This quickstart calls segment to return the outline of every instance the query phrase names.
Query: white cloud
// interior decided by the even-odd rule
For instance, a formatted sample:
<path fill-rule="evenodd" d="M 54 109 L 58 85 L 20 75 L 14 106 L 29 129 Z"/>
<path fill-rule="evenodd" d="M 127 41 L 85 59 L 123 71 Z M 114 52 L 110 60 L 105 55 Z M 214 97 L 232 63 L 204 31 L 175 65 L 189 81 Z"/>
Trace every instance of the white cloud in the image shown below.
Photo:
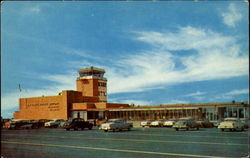
<path fill-rule="evenodd" d="M 143 100 L 132 100 L 128 99 L 130 100 L 120 100 L 120 103 L 124 103 L 138 105 L 150 105 L 151 103 L 151 102 Z"/>
<path fill-rule="evenodd" d="M 249 94 L 249 89 L 243 89 L 239 90 L 233 90 L 225 94 L 228 95 L 238 95 L 245 94 Z"/>
<path fill-rule="evenodd" d="M 19 104 L 18 102 L 19 98 L 37 97 L 42 96 L 54 96 L 56 95 L 63 90 L 76 90 L 75 79 L 76 81 L 76 74 L 74 73 L 67 73 L 69 74 L 61 75 L 48 75 L 44 74 L 39 77 L 38 78 L 50 81 L 55 82 L 53 85 L 41 87 L 40 89 L 33 90 L 35 89 L 30 89 L 23 87 L 21 92 L 15 92 L 6 94 L 1 97 L 1 110 L 6 110 L 14 108 L 18 106 Z"/>
<path fill-rule="evenodd" d="M 231 100 L 229 99 L 233 100 L 235 97 L 235 96 L 239 95 L 243 95 L 244 94 L 249 95 L 249 89 L 237 89 L 230 91 L 223 94 L 221 94 L 215 97 L 215 99 L 219 100 L 224 99 Z M 244 100 L 239 100 L 242 101 L 246 101 Z"/>
<path fill-rule="evenodd" d="M 107 74 L 109 81 L 108 93 L 129 92 L 138 92 L 146 90 L 148 88 L 160 87 L 162 84 L 166 85 L 187 82 L 221 79 L 240 76 L 247 75 L 249 69 L 248 64 L 249 62 L 247 54 L 241 50 L 235 38 L 227 36 L 208 30 L 188 26 L 180 28 L 178 31 L 165 33 L 157 32 L 137 32 L 136 40 L 148 43 L 153 46 L 151 50 L 134 54 L 123 58 L 115 63 L 119 65 L 119 70 L 113 67 L 108 69 L 109 70 Z M 177 55 L 175 51 L 182 51 L 181 55 Z M 186 51 L 190 51 L 193 53 L 186 53 Z M 178 68 L 181 64 L 182 68 Z"/>
<path fill-rule="evenodd" d="M 231 3 L 228 8 L 228 11 L 227 12 L 223 12 L 221 15 L 223 18 L 224 25 L 225 24 L 230 27 L 235 27 L 236 23 L 240 21 L 242 18 L 242 14 L 241 14 L 239 9 L 236 8 L 238 7 L 234 6 L 236 5 Z"/>
<path fill-rule="evenodd" d="M 189 102 L 184 100 L 180 100 L 175 99 L 171 100 L 165 103 L 172 104 L 187 104 L 191 102 Z"/>
<path fill-rule="evenodd" d="M 187 97 L 191 97 L 197 100 L 201 100 L 205 98 L 204 95 L 205 94 L 207 93 L 198 91 L 196 92 L 185 95 Z"/>
<path fill-rule="evenodd" d="M 206 93 L 204 92 L 196 91 L 198 92 L 191 93 L 184 96 L 186 96 L 191 97 L 204 95 Z"/>

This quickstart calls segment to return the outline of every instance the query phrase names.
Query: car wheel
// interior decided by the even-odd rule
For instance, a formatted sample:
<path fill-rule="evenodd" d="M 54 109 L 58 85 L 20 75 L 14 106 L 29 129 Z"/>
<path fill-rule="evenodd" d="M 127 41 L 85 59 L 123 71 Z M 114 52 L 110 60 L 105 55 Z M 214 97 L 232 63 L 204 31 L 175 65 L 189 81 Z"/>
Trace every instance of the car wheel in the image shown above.
<path fill-rule="evenodd" d="M 189 129 L 190 128 L 186 128 L 187 132 Z"/>
<path fill-rule="evenodd" d="M 175 130 L 178 131 L 180 129 L 176 128 Z"/>
<path fill-rule="evenodd" d="M 197 127 L 197 130 L 199 130 L 199 127 Z"/>
<path fill-rule="evenodd" d="M 92 127 L 87 128 L 90 130 L 92 130 Z"/>
<path fill-rule="evenodd" d="M 224 131 L 223 127 L 221 130 L 222 131 Z"/>
<path fill-rule="evenodd" d="M 104 132 L 108 132 L 108 130 L 104 130 Z"/>
<path fill-rule="evenodd" d="M 71 128 L 66 128 L 67 131 L 71 130 L 69 129 Z"/>

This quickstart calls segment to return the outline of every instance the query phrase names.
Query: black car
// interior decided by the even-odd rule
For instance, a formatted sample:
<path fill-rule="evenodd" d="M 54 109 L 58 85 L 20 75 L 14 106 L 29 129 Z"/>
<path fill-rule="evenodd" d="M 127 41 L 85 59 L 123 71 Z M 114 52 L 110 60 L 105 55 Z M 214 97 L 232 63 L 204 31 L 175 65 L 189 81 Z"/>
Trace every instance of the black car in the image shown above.
<path fill-rule="evenodd" d="M 76 118 L 74 119 L 70 122 L 67 122 L 64 126 L 65 129 L 68 130 L 72 129 L 77 130 L 80 128 L 82 130 L 84 130 L 84 128 L 89 128 L 87 129 L 91 130 L 93 126 L 93 124 L 88 122 L 89 121 L 84 121 L 84 119 L 80 118 Z"/>

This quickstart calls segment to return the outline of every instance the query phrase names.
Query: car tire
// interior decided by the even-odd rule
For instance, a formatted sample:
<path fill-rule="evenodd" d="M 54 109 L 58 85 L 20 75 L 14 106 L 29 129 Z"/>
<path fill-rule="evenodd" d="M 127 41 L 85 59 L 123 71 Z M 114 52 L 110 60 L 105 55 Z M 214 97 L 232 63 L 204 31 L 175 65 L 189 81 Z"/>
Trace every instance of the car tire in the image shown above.
<path fill-rule="evenodd" d="M 180 129 L 176 128 L 175 130 L 178 131 Z"/>
<path fill-rule="evenodd" d="M 104 130 L 104 132 L 108 132 L 108 130 Z"/>
<path fill-rule="evenodd" d="M 92 127 L 87 128 L 90 130 L 92 130 Z"/>
<path fill-rule="evenodd" d="M 71 130 L 69 129 L 71 128 L 66 128 L 67 131 Z"/>
<path fill-rule="evenodd" d="M 130 129 L 132 128 L 128 128 L 128 131 L 132 130 Z"/>
<path fill-rule="evenodd" d="M 199 127 L 195 128 L 198 130 L 199 130 Z"/>
<path fill-rule="evenodd" d="M 223 127 L 222 129 L 221 127 L 221 131 L 224 131 Z"/>
<path fill-rule="evenodd" d="M 186 128 L 187 132 L 189 129 L 190 128 Z"/>

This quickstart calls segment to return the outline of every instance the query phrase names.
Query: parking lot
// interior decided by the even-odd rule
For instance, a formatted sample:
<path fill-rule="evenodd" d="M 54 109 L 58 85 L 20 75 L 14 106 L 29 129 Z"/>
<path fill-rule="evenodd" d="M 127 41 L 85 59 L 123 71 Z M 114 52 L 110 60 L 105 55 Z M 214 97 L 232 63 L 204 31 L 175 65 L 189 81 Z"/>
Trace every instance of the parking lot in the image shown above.
<path fill-rule="evenodd" d="M 65 129 L 57 128 L 50 129 L 46 128 L 40 128 L 42 129 L 19 130 L 13 130 L 1 129 L 1 156 L 5 158 L 32 158 L 36 157 L 43 158 L 64 158 L 75 157 L 98 158 L 133 158 L 180 157 L 205 157 L 209 158 L 220 157 L 245 157 L 249 154 L 248 152 L 249 148 L 248 144 L 249 138 L 247 130 L 240 132 L 222 132 L 215 128 L 202 128 L 198 131 L 194 130 L 184 131 L 176 131 L 171 128 L 134 128 L 130 131 L 112 132 L 104 132 L 95 128 L 91 130 L 75 131 L 66 131 Z"/>

